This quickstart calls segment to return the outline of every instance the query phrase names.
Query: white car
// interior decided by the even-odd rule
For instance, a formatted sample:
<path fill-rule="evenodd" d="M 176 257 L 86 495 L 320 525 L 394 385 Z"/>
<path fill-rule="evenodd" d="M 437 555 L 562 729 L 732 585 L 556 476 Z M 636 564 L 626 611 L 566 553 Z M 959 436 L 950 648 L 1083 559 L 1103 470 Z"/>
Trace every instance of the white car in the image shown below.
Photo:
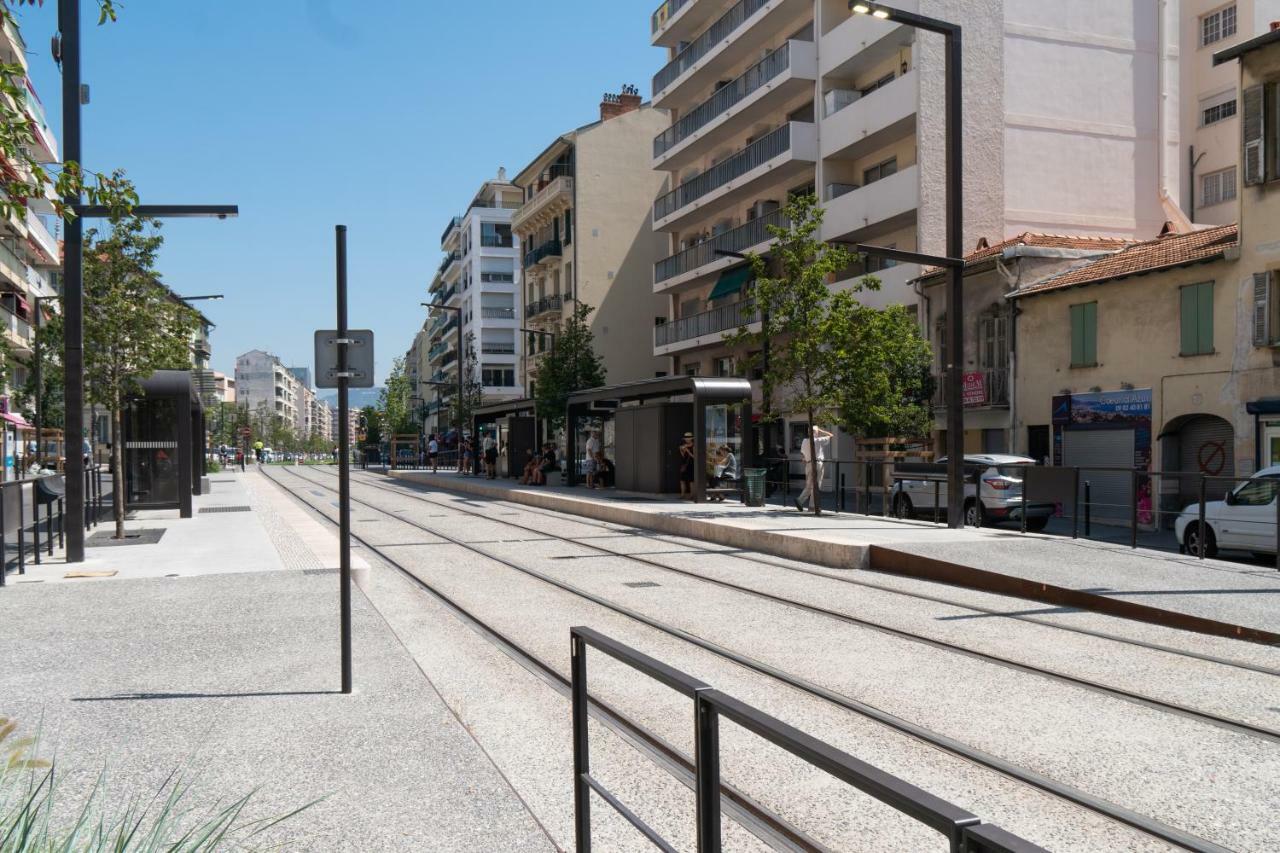
<path fill-rule="evenodd" d="M 1260 470 L 1250 479 L 1227 492 L 1223 500 L 1205 502 L 1205 530 L 1203 538 L 1205 556 L 1212 557 L 1221 549 L 1246 551 L 1258 554 L 1276 554 L 1276 503 L 1277 487 L 1280 483 L 1280 465 Z M 1180 544 L 1188 554 L 1198 554 L 1201 544 L 1198 502 L 1186 507 L 1175 520 L 1175 532 Z"/>
<path fill-rule="evenodd" d="M 978 526 L 980 522 L 1021 521 L 1022 506 L 1022 482 L 1020 469 L 1038 464 L 1029 457 L 1005 454 L 971 454 L 964 457 L 966 466 L 982 466 L 978 484 L 965 482 L 964 521 L 967 526 Z M 939 513 L 945 513 L 948 500 L 948 484 L 921 480 L 902 480 L 894 483 L 891 500 L 894 515 L 899 518 L 909 518 L 917 514 L 928 517 L 933 514 L 936 484 Z M 1051 503 L 1027 504 L 1027 530 L 1042 531 L 1056 511 L 1056 506 Z M 947 461 L 944 457 L 936 461 L 941 464 Z"/>

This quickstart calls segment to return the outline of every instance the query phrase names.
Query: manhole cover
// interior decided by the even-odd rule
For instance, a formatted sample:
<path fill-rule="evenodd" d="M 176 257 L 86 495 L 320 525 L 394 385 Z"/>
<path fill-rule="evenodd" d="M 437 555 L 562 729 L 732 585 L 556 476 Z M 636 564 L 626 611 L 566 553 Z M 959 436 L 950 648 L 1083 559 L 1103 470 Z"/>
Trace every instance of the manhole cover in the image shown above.
<path fill-rule="evenodd" d="M 217 513 L 252 512 L 252 507 L 248 506 L 215 506 L 211 507 L 204 507 L 199 510 L 199 514 Z"/>
<path fill-rule="evenodd" d="M 653 582 L 643 581 L 645 582 L 627 582 L 622 585 L 632 588 L 650 588 L 659 587 L 660 584 Z"/>

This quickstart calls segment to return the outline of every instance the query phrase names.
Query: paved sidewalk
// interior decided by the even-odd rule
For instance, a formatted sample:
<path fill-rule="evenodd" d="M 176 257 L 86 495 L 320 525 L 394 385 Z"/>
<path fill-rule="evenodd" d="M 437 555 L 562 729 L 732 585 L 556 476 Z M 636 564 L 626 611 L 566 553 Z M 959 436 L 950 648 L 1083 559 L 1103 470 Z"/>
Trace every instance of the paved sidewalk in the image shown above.
<path fill-rule="evenodd" d="M 252 472 L 235 477 L 215 475 L 214 491 L 196 506 L 253 506 L 254 512 L 207 513 L 183 520 L 158 514 L 131 521 L 129 527 L 164 527 L 160 543 L 90 549 L 86 568 L 118 572 L 101 580 L 64 580 L 65 563 L 47 564 L 0 591 L 0 714 L 18 719 L 25 733 L 41 733 L 40 752 L 57 758 L 64 802 L 72 809 L 105 767 L 110 798 L 152 794 L 174 768 L 186 767 L 194 778 L 197 806 L 257 791 L 248 818 L 277 816 L 320 798 L 319 802 L 264 840 L 264 844 L 287 841 L 315 850 L 549 851 L 556 849 L 526 806 L 451 710 L 378 612 L 358 589 L 353 595 L 354 696 L 338 694 L 337 577 L 325 564 L 325 542 L 312 542 L 318 532 L 337 539 L 279 490 Z"/>
<path fill-rule="evenodd" d="M 880 550 L 940 560 L 962 569 L 977 569 L 1214 621 L 1280 634 L 1280 574 L 1269 569 L 1217 560 L 1202 561 L 1158 551 L 991 528 L 954 530 L 926 522 L 827 512 L 818 517 L 776 507 L 748 508 L 736 502 L 698 505 L 661 496 L 557 486 L 527 487 L 510 480 L 486 480 L 446 473 L 414 472 L 393 472 L 392 477 L 408 484 L 480 495 L 837 568 L 877 568 L 872 556 Z"/>

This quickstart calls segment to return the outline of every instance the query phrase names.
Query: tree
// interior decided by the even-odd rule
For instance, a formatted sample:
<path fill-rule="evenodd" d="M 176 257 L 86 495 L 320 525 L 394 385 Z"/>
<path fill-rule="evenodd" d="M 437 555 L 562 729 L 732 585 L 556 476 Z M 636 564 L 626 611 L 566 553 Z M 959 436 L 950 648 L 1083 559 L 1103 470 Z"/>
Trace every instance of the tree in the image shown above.
<path fill-rule="evenodd" d="M 577 391 L 602 386 L 606 381 L 606 371 L 601 358 L 594 350 L 594 338 L 588 320 L 595 308 L 577 301 L 572 315 L 556 334 L 551 352 L 543 356 L 538 368 L 535 389 L 535 404 L 540 416 L 546 420 L 553 432 L 564 427 L 566 409 L 569 396 Z"/>
<path fill-rule="evenodd" d="M 787 390 L 789 410 L 807 415 L 810 447 L 816 447 L 814 430 L 818 420 L 835 423 L 839 411 L 841 374 L 838 365 L 846 332 L 846 316 L 833 314 L 828 280 L 851 264 L 856 256 L 840 246 L 827 244 L 818 238 L 824 213 L 812 194 L 792 197 L 784 210 L 785 226 L 767 226 L 776 243 L 772 250 L 777 276 L 768 276 L 769 266 L 760 255 L 749 256 L 756 277 L 751 294 L 762 316 L 761 331 L 755 334 L 744 328 L 727 338 L 731 346 L 758 349 L 766 339 L 772 342 L 770 360 L 763 377 L 765 398 L 770 399 L 777 388 Z M 817 453 L 810 453 L 808 477 L 818 488 Z M 875 279 L 865 279 L 854 288 L 879 288 Z M 821 513 L 816 495 L 813 500 L 814 514 Z M 849 294 L 841 304 L 855 303 Z"/>
<path fill-rule="evenodd" d="M 899 436 L 913 437 L 927 434 L 933 425 L 930 403 L 934 382 L 930 372 L 932 353 L 915 320 L 902 305 L 876 309 L 858 304 L 848 292 L 834 295 L 831 311 L 833 333 L 835 385 L 839 422 L 843 429 L 854 436 L 880 438 Z"/>
<path fill-rule="evenodd" d="M 476 356 L 474 334 L 469 332 L 465 337 L 464 348 L 466 369 L 463 375 L 462 393 L 459 399 L 455 389 L 452 410 L 454 421 L 463 431 L 469 428 L 475 410 L 483 404 L 483 388 L 478 360 Z"/>
<path fill-rule="evenodd" d="M 417 434 L 418 430 L 411 404 L 413 389 L 411 380 L 405 371 L 405 361 L 403 357 L 397 357 L 393 362 L 392 369 L 379 396 L 379 407 L 382 417 L 382 422 L 388 429 L 391 434 Z"/>
<path fill-rule="evenodd" d="M 382 441 L 382 434 L 383 416 L 381 410 L 374 406 L 366 406 L 361 411 L 361 415 L 364 425 L 365 434 L 364 445 L 369 446 L 379 446 Z M 352 439 L 358 442 L 358 435 Z"/>
<path fill-rule="evenodd" d="M 180 301 L 160 282 L 155 267 L 156 254 L 163 242 L 157 222 L 131 214 L 112 213 L 105 233 L 91 228 L 84 236 L 85 253 L 84 266 L 85 310 L 84 325 L 86 388 L 89 401 L 104 406 L 111 415 L 115 440 L 113 444 L 113 508 L 117 539 L 124 537 L 124 483 L 122 411 L 126 398 L 139 390 L 138 382 L 160 369 L 191 369 L 191 340 L 198 327 L 198 313 Z M 50 328 L 62 326 L 60 316 L 51 320 Z M 80 452 L 80 448 L 68 448 L 67 453 Z M 120 172 L 115 177 L 127 186 Z"/>

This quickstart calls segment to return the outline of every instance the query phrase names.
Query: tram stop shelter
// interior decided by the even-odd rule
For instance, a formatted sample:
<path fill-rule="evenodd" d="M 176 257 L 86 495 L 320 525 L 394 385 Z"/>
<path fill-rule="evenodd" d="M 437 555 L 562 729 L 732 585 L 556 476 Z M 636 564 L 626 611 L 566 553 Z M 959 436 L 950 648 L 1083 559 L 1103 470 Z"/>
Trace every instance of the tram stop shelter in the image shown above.
<path fill-rule="evenodd" d="M 126 504 L 129 508 L 178 509 L 183 519 L 193 516 L 192 496 L 202 494 L 203 454 L 205 427 L 202 404 L 190 371 L 162 370 L 139 382 L 139 392 L 126 399 L 123 415 L 123 452 Z"/>
<path fill-rule="evenodd" d="M 706 502 L 708 445 L 713 433 L 727 445 L 737 442 L 740 466 L 754 461 L 754 439 L 751 407 L 752 387 L 747 379 L 727 377 L 673 376 L 578 391 L 569 397 L 566 414 L 567 453 L 565 483 L 572 486 L 578 482 L 583 420 L 612 422 L 617 488 L 638 492 L 669 493 L 676 491 L 679 462 L 678 447 L 685 432 L 695 435 L 694 502 Z"/>
<path fill-rule="evenodd" d="M 526 450 L 531 450 L 536 456 L 541 445 L 539 432 L 540 424 L 536 417 L 535 400 L 528 398 L 497 402 L 477 407 L 473 412 L 471 428 L 473 438 L 478 438 L 481 429 L 495 432 L 498 445 L 503 451 L 499 464 L 505 459 L 505 469 L 498 472 L 500 476 L 517 477 L 523 469 Z"/>

